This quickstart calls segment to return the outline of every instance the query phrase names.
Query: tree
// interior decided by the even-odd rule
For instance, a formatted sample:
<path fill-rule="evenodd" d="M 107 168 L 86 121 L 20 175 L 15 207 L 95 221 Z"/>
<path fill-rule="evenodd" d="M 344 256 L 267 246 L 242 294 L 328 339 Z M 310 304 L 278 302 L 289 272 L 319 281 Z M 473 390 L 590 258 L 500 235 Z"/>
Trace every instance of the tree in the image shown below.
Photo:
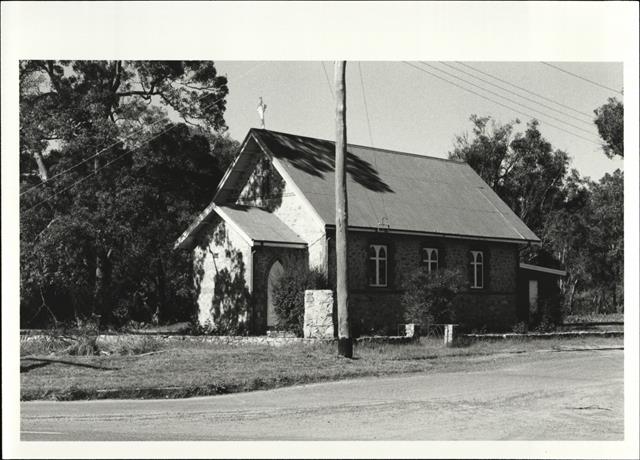
<path fill-rule="evenodd" d="M 553 149 L 551 145 L 541 134 L 536 119 L 529 122 L 524 133 L 513 134 L 515 125 L 520 121 L 500 125 L 489 117 L 479 117 L 473 114 L 470 118 L 473 124 L 473 138 L 469 139 L 468 134 L 456 136 L 453 151 L 449 152 L 450 158 L 466 161 L 534 232 L 539 232 L 542 228 L 546 215 L 552 209 L 562 187 L 563 180 L 566 175 L 570 157 L 565 152 Z"/>
<path fill-rule="evenodd" d="M 598 309 L 603 308 L 620 311 L 623 304 L 624 243 L 624 176 L 622 171 L 618 169 L 611 174 L 607 173 L 602 178 L 593 188 L 592 206 L 593 210 L 592 218 L 593 222 L 591 238 L 593 247 L 590 268 L 593 278 L 597 280 L 595 304 Z"/>
<path fill-rule="evenodd" d="M 575 169 L 566 181 L 564 197 L 558 208 L 549 214 L 542 237 L 543 247 L 552 252 L 568 273 L 566 279 L 562 280 L 561 289 L 564 295 L 566 312 L 573 313 L 576 294 L 587 301 L 588 312 L 620 311 L 623 304 L 624 241 L 623 174 L 619 169 L 612 174 L 607 174 L 597 183 L 585 178 L 580 178 Z"/>
<path fill-rule="evenodd" d="M 544 230 L 540 236 L 543 242 L 543 248 L 563 267 L 567 269 L 567 277 L 560 280 L 560 287 L 564 300 L 564 311 L 569 314 L 573 312 L 574 300 L 577 292 L 594 283 L 589 269 L 591 253 L 593 253 L 592 240 L 593 223 L 591 218 L 592 212 L 591 204 L 593 183 L 587 178 L 581 178 L 579 174 L 574 168 L 565 182 L 562 199 L 558 200 L 557 207 L 550 212 L 545 222 Z"/>
<path fill-rule="evenodd" d="M 95 313 L 110 321 L 131 315 L 148 320 L 153 312 L 170 317 L 185 311 L 190 300 L 188 257 L 171 251 L 173 242 L 196 212 L 207 204 L 237 144 L 222 134 L 226 128 L 223 116 L 227 91 L 226 78 L 218 76 L 212 61 L 21 61 L 20 69 L 21 263 L 21 304 L 24 323 L 43 310 L 64 318 L 80 317 Z M 185 123 L 177 124 L 169 120 L 168 112 L 181 116 Z M 212 137 L 217 141 L 212 152 L 209 141 Z"/>
<path fill-rule="evenodd" d="M 624 158 L 624 108 L 623 103 L 615 98 L 609 98 L 607 103 L 594 110 L 596 117 L 594 121 L 597 127 L 600 137 L 604 140 L 603 149 L 606 156 L 612 158 L 617 155 Z"/>

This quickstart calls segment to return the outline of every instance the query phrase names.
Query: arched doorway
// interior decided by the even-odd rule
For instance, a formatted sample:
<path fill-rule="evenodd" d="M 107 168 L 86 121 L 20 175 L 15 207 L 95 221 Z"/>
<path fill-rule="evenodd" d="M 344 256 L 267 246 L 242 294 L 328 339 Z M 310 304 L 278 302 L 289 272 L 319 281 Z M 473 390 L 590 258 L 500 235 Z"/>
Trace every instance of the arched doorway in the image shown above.
<path fill-rule="evenodd" d="M 284 268 L 280 261 L 275 261 L 271 267 L 268 274 L 267 289 L 267 328 L 272 329 L 276 328 L 278 319 L 273 301 L 273 290 L 274 286 L 280 279 L 284 273 Z"/>

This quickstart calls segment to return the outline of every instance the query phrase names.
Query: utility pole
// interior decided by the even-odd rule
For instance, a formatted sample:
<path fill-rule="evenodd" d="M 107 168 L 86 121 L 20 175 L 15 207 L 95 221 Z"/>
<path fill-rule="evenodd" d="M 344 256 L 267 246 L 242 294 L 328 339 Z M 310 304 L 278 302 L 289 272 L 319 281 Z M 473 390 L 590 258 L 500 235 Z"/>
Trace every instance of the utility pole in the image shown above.
<path fill-rule="evenodd" d="M 345 158 L 346 154 L 346 98 L 345 79 L 346 61 L 336 61 L 335 66 L 336 98 L 335 184 L 336 212 L 336 280 L 338 327 L 338 354 L 351 359 L 353 355 L 353 344 L 350 332 L 349 318 L 347 241 L 348 213 Z"/>

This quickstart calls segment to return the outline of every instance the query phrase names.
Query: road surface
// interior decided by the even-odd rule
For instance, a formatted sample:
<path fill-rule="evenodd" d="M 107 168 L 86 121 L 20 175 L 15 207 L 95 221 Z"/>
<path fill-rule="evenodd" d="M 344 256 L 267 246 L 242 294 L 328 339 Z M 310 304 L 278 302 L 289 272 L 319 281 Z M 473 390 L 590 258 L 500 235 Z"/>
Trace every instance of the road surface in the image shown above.
<path fill-rule="evenodd" d="M 481 370 L 440 373 L 425 373 L 379 378 L 368 378 L 300 386 L 266 391 L 177 400 L 119 400 L 63 402 L 22 402 L 21 440 L 102 440 L 165 440 L 172 441 L 195 440 L 623 440 L 623 350 L 537 353 L 530 353 L 491 360 Z"/>

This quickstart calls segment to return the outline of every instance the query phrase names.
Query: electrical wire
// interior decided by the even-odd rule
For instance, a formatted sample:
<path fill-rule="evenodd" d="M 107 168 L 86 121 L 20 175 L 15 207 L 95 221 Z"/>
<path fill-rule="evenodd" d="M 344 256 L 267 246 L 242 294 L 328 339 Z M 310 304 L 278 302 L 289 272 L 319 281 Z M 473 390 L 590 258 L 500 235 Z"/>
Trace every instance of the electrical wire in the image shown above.
<path fill-rule="evenodd" d="M 515 108 L 494 100 L 479 93 L 469 89 L 447 79 L 422 68 L 414 65 L 406 61 L 402 61 L 406 64 L 413 68 L 446 82 L 463 90 L 469 92 L 489 101 L 527 117 L 536 118 L 540 118 L 523 111 L 521 109 Z M 584 140 L 600 147 L 600 144 L 592 140 L 553 124 L 545 121 L 547 125 L 555 128 L 573 136 Z"/>
<path fill-rule="evenodd" d="M 128 150 L 114 159 L 101 166 L 85 176 L 66 187 L 60 190 L 55 191 L 52 195 L 45 199 L 38 202 L 25 210 L 20 212 L 28 212 L 37 207 L 47 202 L 48 202 L 56 196 L 67 191 L 91 177 L 96 176 L 98 172 L 119 160 L 139 149 L 153 140 L 165 134 L 177 126 L 179 126 L 174 123 L 166 129 L 146 140 L 138 146 L 130 150 Z M 216 101 L 205 107 L 205 109 L 214 105 L 218 101 Z"/>
<path fill-rule="evenodd" d="M 582 131 L 587 134 L 592 134 L 592 132 L 568 122 L 564 120 L 548 114 L 534 107 L 529 106 L 513 100 L 507 97 L 478 85 L 448 72 L 425 62 L 420 62 L 423 64 L 434 70 L 441 72 L 445 74 L 488 93 L 515 104 L 528 110 L 532 110 L 554 120 L 565 124 L 575 129 Z"/>
<path fill-rule="evenodd" d="M 116 141 L 92 155 L 84 159 L 70 167 L 56 174 L 44 181 L 41 182 L 20 193 L 19 197 L 37 188 L 49 183 L 58 177 L 99 156 L 108 150 L 138 134 L 160 122 L 165 120 L 161 118 L 129 134 L 122 139 Z M 236 81 L 243 79 L 250 73 L 259 67 L 260 67 L 266 64 L 264 62 L 253 67 L 236 79 Z M 206 108 L 210 107 L 224 99 L 226 97 L 222 97 L 211 103 Z M 198 102 L 211 94 L 206 94 L 198 98 L 194 102 Z"/>
<path fill-rule="evenodd" d="M 358 62 L 358 66 L 360 78 L 361 87 L 367 123 L 370 142 L 372 148 L 374 145 L 372 136 L 372 132 L 370 119 L 369 114 L 367 101 L 364 86 L 363 76 L 360 62 Z"/>
<path fill-rule="evenodd" d="M 593 114 L 591 113 L 581 111 L 567 105 L 563 104 L 545 96 L 522 87 L 508 81 L 500 78 L 494 75 L 483 71 L 477 68 L 460 61 L 456 61 L 457 64 L 464 66 L 479 73 L 516 88 L 538 97 L 552 103 L 570 110 L 577 113 L 593 119 Z"/>
<path fill-rule="evenodd" d="M 601 88 L 623 95 L 623 92 L 610 87 L 606 86 L 594 81 L 556 66 L 547 62 L 541 62 L 541 63 L 547 66 L 555 69 L 559 71 L 567 74 Z"/>
<path fill-rule="evenodd" d="M 575 120 L 586 125 L 592 126 L 593 122 L 592 120 L 586 121 L 577 117 L 566 112 L 545 104 L 535 100 L 519 94 L 515 92 L 470 73 L 463 70 L 455 67 L 445 62 L 440 62 L 440 64 L 444 65 L 452 69 L 479 80 L 487 84 L 500 89 L 506 92 L 526 100 L 534 103 L 565 116 Z"/>
<path fill-rule="evenodd" d="M 330 79 L 327 72 L 323 61 L 320 61 L 321 67 L 322 67 L 325 78 L 330 92 L 333 99 L 335 100 L 335 96 L 334 91 L 331 84 Z"/>

